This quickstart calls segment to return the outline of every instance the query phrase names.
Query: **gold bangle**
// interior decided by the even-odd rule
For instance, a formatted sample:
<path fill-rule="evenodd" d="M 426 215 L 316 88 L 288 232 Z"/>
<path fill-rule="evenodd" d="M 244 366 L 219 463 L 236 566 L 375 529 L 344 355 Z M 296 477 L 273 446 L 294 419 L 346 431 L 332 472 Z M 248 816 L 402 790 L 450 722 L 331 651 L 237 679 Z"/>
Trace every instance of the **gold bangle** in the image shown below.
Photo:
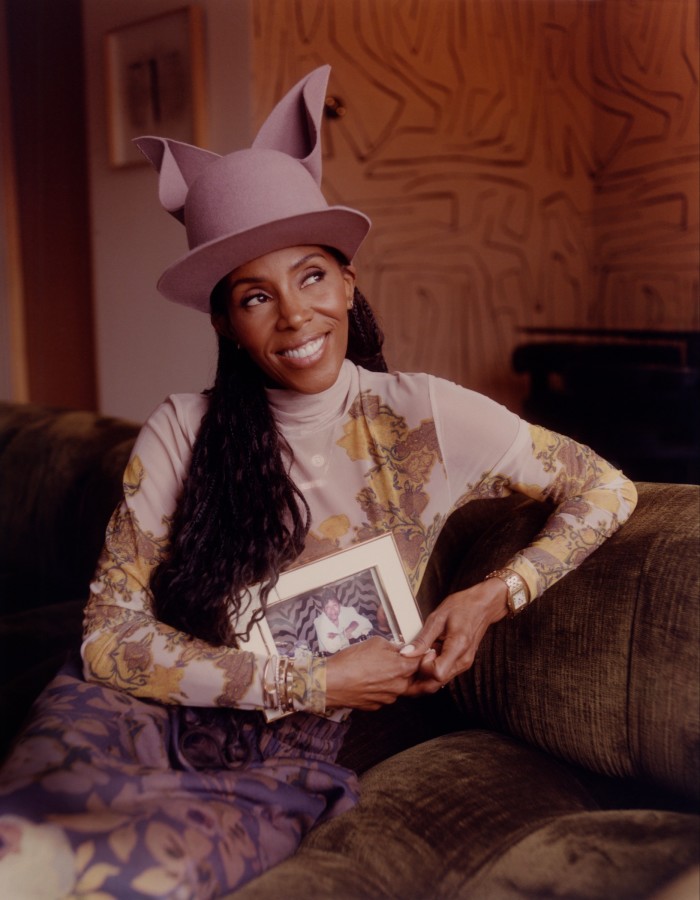
<path fill-rule="evenodd" d="M 285 674 L 285 711 L 290 712 L 294 710 L 294 697 L 293 693 L 294 671 L 294 662 L 290 658 Z"/>
<path fill-rule="evenodd" d="M 288 657 L 280 657 L 277 672 L 277 688 L 279 700 L 279 710 L 283 712 L 287 711 L 288 700 L 287 693 L 287 674 L 290 661 Z"/>
<path fill-rule="evenodd" d="M 279 696 L 277 682 L 277 670 L 279 657 L 275 656 L 271 656 L 266 660 L 263 672 L 263 699 L 264 707 L 268 709 L 277 709 L 279 706 Z M 270 671 L 274 666 L 275 672 L 274 677 L 270 678 Z"/>

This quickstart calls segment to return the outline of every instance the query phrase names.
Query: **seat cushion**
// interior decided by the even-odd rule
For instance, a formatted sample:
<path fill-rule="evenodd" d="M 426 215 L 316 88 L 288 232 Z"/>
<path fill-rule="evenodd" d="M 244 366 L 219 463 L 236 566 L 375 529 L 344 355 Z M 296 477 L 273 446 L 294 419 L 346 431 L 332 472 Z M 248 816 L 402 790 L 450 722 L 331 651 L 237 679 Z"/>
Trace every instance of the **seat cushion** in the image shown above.
<path fill-rule="evenodd" d="M 581 813 L 560 817 L 537 829 L 509 848 L 465 885 L 457 896 L 477 897 L 481 900 L 541 900 L 546 897 L 573 898 L 580 900 L 629 900 L 649 897 L 698 861 L 698 831 L 700 820 L 696 815 L 652 810 L 615 810 Z"/>
<path fill-rule="evenodd" d="M 314 829 L 296 855 L 237 892 L 236 900 L 284 896 L 346 900 L 435 900 L 453 898 L 566 897 L 626 900 L 647 895 L 691 862 L 697 850 L 697 816 L 653 811 L 601 812 L 594 798 L 568 767 L 509 737 L 483 731 L 470 731 L 441 736 L 405 751 L 371 769 L 362 778 L 362 799 L 356 809 Z"/>

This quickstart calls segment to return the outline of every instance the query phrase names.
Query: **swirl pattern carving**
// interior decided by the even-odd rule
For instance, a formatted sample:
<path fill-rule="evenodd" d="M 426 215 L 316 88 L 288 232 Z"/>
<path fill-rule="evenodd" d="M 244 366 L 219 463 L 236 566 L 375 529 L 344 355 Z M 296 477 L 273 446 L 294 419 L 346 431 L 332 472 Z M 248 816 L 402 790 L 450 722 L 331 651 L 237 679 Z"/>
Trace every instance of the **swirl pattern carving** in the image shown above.
<path fill-rule="evenodd" d="M 378 310 L 388 336 L 387 355 L 397 369 L 431 371 L 516 405 L 526 386 L 511 370 L 510 357 L 521 326 L 680 329 L 698 328 L 698 7 L 692 0 L 416 0 L 257 0 L 254 4 L 254 106 L 258 124 L 285 89 L 316 64 L 332 64 L 331 92 L 342 99 L 347 114 L 325 123 L 324 189 L 330 200 L 359 207 L 370 215 L 375 226 L 358 258 L 361 285 Z"/>

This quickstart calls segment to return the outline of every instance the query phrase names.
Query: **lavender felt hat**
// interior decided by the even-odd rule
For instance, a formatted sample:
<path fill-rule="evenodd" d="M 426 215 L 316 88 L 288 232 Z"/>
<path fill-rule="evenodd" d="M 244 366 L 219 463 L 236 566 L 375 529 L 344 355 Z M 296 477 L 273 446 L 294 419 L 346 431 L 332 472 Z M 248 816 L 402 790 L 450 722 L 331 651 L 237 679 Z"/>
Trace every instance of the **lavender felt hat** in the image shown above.
<path fill-rule="evenodd" d="M 158 137 L 140 137 L 134 141 L 159 174 L 159 197 L 164 208 L 185 225 L 190 251 L 162 274 L 157 289 L 171 300 L 209 313 L 211 291 L 219 280 L 240 265 L 272 251 L 303 244 L 330 245 L 351 261 L 370 228 L 370 220 L 358 211 L 342 206 L 329 206 L 321 192 L 321 122 L 331 66 L 322 66 L 305 77 L 279 102 L 261 128 L 251 148 L 223 156 L 180 142 Z"/>

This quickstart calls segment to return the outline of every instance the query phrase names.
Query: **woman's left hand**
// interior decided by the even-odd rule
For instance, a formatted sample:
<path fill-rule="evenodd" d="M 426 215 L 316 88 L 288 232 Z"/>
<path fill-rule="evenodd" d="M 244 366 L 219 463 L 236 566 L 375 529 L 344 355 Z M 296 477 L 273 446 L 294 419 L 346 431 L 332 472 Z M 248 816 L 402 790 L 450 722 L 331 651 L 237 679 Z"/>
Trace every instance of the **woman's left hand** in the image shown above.
<path fill-rule="evenodd" d="M 467 589 L 449 595 L 427 618 L 419 634 L 399 652 L 410 658 L 423 656 L 418 671 L 407 691 L 407 696 L 435 692 L 472 665 L 479 645 L 489 625 L 505 617 L 507 610 L 507 588 L 504 582 L 497 578 L 491 578 Z"/>

